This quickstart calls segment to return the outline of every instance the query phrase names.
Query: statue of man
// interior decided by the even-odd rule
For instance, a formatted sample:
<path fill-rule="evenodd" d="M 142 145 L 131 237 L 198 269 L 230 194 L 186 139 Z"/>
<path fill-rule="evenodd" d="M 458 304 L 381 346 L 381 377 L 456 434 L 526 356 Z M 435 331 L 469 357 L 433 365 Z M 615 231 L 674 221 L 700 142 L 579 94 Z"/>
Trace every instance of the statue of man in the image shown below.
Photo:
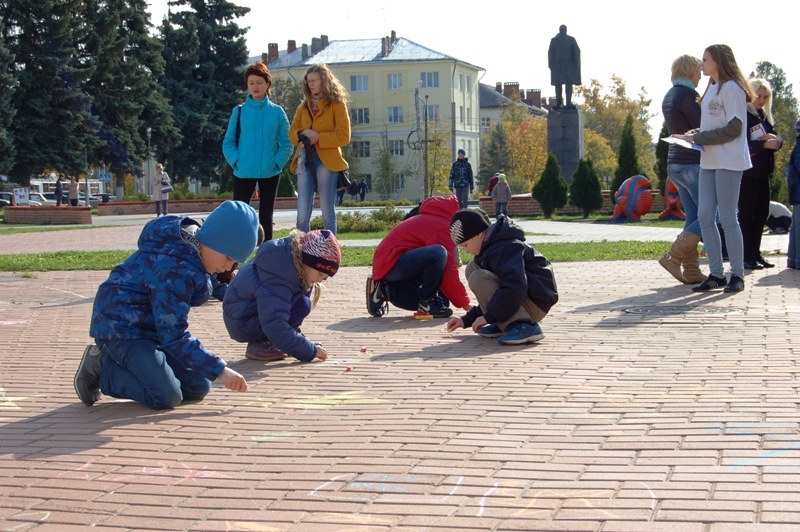
<path fill-rule="evenodd" d="M 552 38 L 550 44 L 548 52 L 548 65 L 551 71 L 551 84 L 556 87 L 556 93 L 557 107 L 562 107 L 563 103 L 562 92 L 562 85 L 566 85 L 566 108 L 573 108 L 571 101 L 573 85 L 581 85 L 580 60 L 580 50 L 575 39 L 566 33 L 567 28 L 564 24 L 559 27 L 559 34 Z"/>

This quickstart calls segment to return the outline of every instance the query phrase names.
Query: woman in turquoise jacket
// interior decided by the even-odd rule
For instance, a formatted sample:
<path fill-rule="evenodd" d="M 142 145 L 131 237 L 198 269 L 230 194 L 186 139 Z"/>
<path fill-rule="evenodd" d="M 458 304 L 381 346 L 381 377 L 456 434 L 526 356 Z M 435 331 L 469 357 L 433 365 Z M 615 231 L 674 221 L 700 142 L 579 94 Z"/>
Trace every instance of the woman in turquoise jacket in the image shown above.
<path fill-rule="evenodd" d="M 283 109 L 269 100 L 272 77 L 263 61 L 257 61 L 246 68 L 244 75 L 249 94 L 245 102 L 233 109 L 222 146 L 224 156 L 233 170 L 234 199 L 249 204 L 257 183 L 259 191 L 259 220 L 264 230 L 266 240 L 272 240 L 272 224 L 274 207 L 281 171 L 292 155 L 293 147 L 289 140 L 289 122 Z"/>

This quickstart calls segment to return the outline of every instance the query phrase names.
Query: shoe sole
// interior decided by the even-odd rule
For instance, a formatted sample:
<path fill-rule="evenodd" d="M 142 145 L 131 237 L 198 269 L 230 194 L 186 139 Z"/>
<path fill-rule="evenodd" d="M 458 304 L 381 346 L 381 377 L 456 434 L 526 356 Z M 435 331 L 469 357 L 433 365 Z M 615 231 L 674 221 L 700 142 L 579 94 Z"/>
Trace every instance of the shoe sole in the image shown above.
<path fill-rule="evenodd" d="M 501 345 L 520 345 L 530 343 L 536 343 L 544 338 L 544 334 L 540 334 L 536 335 L 533 335 L 522 339 L 498 342 Z"/>
<path fill-rule="evenodd" d="M 487 338 L 498 338 L 504 335 L 506 333 L 502 332 L 498 332 L 500 333 L 478 333 L 480 337 Z"/>
<path fill-rule="evenodd" d="M 260 356 L 245 352 L 245 358 L 256 361 L 265 362 L 280 361 L 285 359 L 289 356 L 287 354 L 283 353 L 272 355 L 264 356 Z"/>
<path fill-rule="evenodd" d="M 90 350 L 96 346 L 88 345 L 85 350 L 78 368 L 74 377 L 74 388 L 78 397 L 85 406 L 92 406 L 98 400 L 99 386 L 99 382 L 97 389 L 93 391 L 88 390 L 88 387 L 83 385 L 83 374 L 89 372 L 86 368 L 89 364 Z M 89 393 L 90 395 L 83 394 L 82 389 Z"/>

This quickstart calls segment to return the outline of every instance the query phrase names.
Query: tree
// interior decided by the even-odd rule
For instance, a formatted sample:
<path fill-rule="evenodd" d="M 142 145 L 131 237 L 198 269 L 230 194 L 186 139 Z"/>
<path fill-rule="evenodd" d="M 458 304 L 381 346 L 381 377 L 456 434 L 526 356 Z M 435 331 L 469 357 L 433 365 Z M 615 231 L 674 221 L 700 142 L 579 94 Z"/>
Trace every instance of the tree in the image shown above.
<path fill-rule="evenodd" d="M 180 126 L 182 137 L 188 141 L 179 146 L 167 145 L 169 163 L 176 173 L 196 177 L 207 183 L 220 175 L 224 162 L 221 145 L 232 109 L 244 99 L 243 67 L 249 58 L 244 37 L 246 30 L 232 21 L 250 12 L 249 8 L 238 6 L 226 0 L 170 0 L 170 7 L 188 7 L 182 11 L 172 11 L 161 27 L 161 35 L 167 67 L 162 83 L 173 106 L 173 119 Z"/>
<path fill-rule="evenodd" d="M 513 95 L 514 104 L 507 105 L 503 109 L 500 122 L 505 134 L 508 160 L 501 166 L 505 168 L 512 190 L 519 189 L 529 189 L 537 180 L 544 170 L 548 159 L 547 144 L 547 127 L 545 118 L 531 116 L 526 107 L 518 105 L 518 95 Z"/>
<path fill-rule="evenodd" d="M 569 187 L 570 193 L 570 203 L 582 210 L 584 218 L 588 218 L 589 214 L 602 208 L 603 204 L 603 197 L 600 184 L 600 180 L 598 175 L 594 168 L 591 160 L 581 159 L 578 164 L 577 170 L 572 177 L 572 181 Z"/>
<path fill-rule="evenodd" d="M 658 179 L 658 186 L 661 194 L 665 196 L 667 192 L 667 180 L 668 176 L 667 171 L 667 166 L 669 147 L 667 143 L 659 140 L 656 144 L 656 149 L 655 153 L 656 157 L 656 164 L 654 168 L 654 171 Z M 659 134 L 659 139 L 664 138 L 669 136 L 669 132 L 666 123 L 664 123 Z"/>
<path fill-rule="evenodd" d="M 87 5 L 79 0 L 18 0 L 7 3 L 4 18 L 6 43 L 14 59 L 10 69 L 18 84 L 12 100 L 16 113 L 9 128 L 14 140 L 16 155 L 9 173 L 18 183 L 27 184 L 32 174 L 42 174 L 48 167 L 79 175 L 86 171 L 85 150 L 94 148 L 98 142 L 95 135 L 96 118 L 91 115 L 91 98 L 84 90 L 84 84 L 92 73 L 93 63 L 82 51 L 88 34 L 92 29 L 88 22 Z"/>
<path fill-rule="evenodd" d="M 622 133 L 618 155 L 618 165 L 610 191 L 612 200 L 616 192 L 620 187 L 624 181 L 630 177 L 641 174 L 639 165 L 636 154 L 636 141 L 633 131 L 633 115 L 628 115 Z"/>
<path fill-rule="evenodd" d="M 773 96 L 773 104 L 772 108 L 776 123 L 777 133 L 784 137 L 784 143 L 781 149 L 775 153 L 775 165 L 774 176 L 785 178 L 789 160 L 796 138 L 792 129 L 798 115 L 798 101 L 793 92 L 792 84 L 787 84 L 786 76 L 782 69 L 767 61 L 762 61 L 757 64 L 756 70 L 749 75 L 753 77 L 759 77 L 767 80 L 772 88 Z M 773 200 L 780 201 L 773 193 Z M 776 192 L 775 187 L 773 182 L 773 192 Z"/>
<path fill-rule="evenodd" d="M 576 94 L 585 100 L 580 106 L 584 113 L 584 125 L 585 131 L 591 130 L 596 131 L 606 139 L 614 153 L 618 153 L 623 130 L 629 114 L 634 117 L 633 130 L 637 148 L 637 159 L 643 168 L 652 168 L 655 163 L 654 146 L 648 123 L 652 115 L 649 110 L 652 100 L 647 97 L 647 93 L 642 87 L 636 99 L 628 97 L 625 82 L 621 77 L 614 75 L 611 79 L 611 85 L 607 93 L 604 88 L 595 78 L 587 85 L 575 87 Z M 598 159 L 593 159 L 599 172 L 602 168 Z"/>
<path fill-rule="evenodd" d="M 601 184 L 605 189 L 617 167 L 617 158 L 615 153 L 610 146 L 607 139 L 594 130 L 588 129 L 584 129 L 584 147 L 585 159 L 591 160 L 596 171 L 601 178 Z"/>
<path fill-rule="evenodd" d="M 532 192 L 532 196 L 539 203 L 545 217 L 550 219 L 556 210 L 567 204 L 567 185 L 561 175 L 561 170 L 556 158 L 553 154 L 549 154 L 546 163 L 545 168 L 540 178 L 533 187 Z"/>
<path fill-rule="evenodd" d="M 483 191 L 488 190 L 488 182 L 495 173 L 506 173 L 506 165 L 510 159 L 510 155 L 508 149 L 508 142 L 505 131 L 501 123 L 498 123 L 487 132 L 481 133 L 481 165 L 476 186 Z"/>
<path fill-rule="evenodd" d="M 15 152 L 13 138 L 9 129 L 13 118 L 16 112 L 12 104 L 12 98 L 16 89 L 16 82 L 10 71 L 12 60 L 11 53 L 5 45 L 4 28 L 2 20 L 0 18 L 0 173 L 8 172 L 13 165 Z"/>
<path fill-rule="evenodd" d="M 90 154 L 90 160 L 99 160 L 109 165 L 121 187 L 125 173 L 137 173 L 146 157 L 146 127 L 152 128 L 152 146 L 163 146 L 168 143 L 176 144 L 180 138 L 180 132 L 174 125 L 171 108 L 158 81 L 165 68 L 161 42 L 150 35 L 151 24 L 144 0 L 108 0 L 98 4 L 95 0 L 88 3 L 94 19 L 94 29 L 87 41 L 87 50 L 102 67 L 95 70 L 86 84 L 86 91 L 92 98 L 92 113 L 98 117 L 97 126 L 100 143 Z"/>
<path fill-rule="evenodd" d="M 399 188 L 400 175 L 410 174 L 411 170 L 407 165 L 400 162 L 394 152 L 387 129 L 380 133 L 380 139 L 378 146 L 376 159 L 377 163 L 377 173 L 372 182 L 372 190 L 380 195 L 381 199 L 389 199 Z"/>
<path fill-rule="evenodd" d="M 452 135 L 449 125 L 437 119 L 433 121 L 429 120 L 427 138 L 428 188 L 427 197 L 437 194 L 450 194 L 448 186 L 450 171 L 453 162 L 452 158 L 451 143 Z M 425 156 L 425 150 L 422 155 Z"/>

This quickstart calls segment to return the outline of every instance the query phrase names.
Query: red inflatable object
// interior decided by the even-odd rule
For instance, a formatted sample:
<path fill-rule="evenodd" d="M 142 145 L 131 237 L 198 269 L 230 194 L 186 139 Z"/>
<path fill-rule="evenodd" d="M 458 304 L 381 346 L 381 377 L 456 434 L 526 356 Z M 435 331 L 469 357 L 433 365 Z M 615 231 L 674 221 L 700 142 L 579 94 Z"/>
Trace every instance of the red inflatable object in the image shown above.
<path fill-rule="evenodd" d="M 685 220 L 685 213 L 683 212 L 679 194 L 677 189 L 672 181 L 668 178 L 666 183 L 665 208 L 659 215 L 659 219 L 664 220 Z"/>
<path fill-rule="evenodd" d="M 615 194 L 615 198 L 616 202 L 613 217 L 615 222 L 639 221 L 642 215 L 647 214 L 651 209 L 653 200 L 651 191 L 649 190 L 650 182 L 646 177 L 639 175 L 631 177 L 624 181 Z"/>

